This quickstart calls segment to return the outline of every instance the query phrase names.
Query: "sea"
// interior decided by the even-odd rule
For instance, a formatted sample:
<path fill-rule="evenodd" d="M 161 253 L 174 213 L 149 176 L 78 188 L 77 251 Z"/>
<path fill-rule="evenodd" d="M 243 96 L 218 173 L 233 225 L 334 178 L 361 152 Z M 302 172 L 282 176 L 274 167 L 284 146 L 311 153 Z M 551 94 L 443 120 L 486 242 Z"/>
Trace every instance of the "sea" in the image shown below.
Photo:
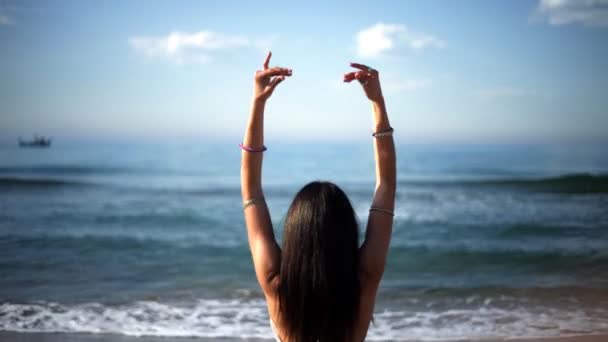
<path fill-rule="evenodd" d="M 20 148 L 14 143 L 0 145 L 0 332 L 91 334 L 137 336 L 260 339 L 272 339 L 266 307 L 253 270 L 242 213 L 239 178 L 241 152 L 235 142 L 54 142 L 50 148 Z M 368 336 L 369 341 L 408 340 L 427 341 L 516 337 L 540 337 L 608 333 L 608 146 L 599 144 L 521 144 L 506 145 L 441 144 L 397 144 L 398 185 L 393 234 L 387 263 Z M 373 149 L 370 143 L 275 143 L 265 153 L 263 183 L 277 239 L 281 239 L 282 224 L 289 205 L 297 190 L 312 180 L 330 180 L 345 190 L 356 211 L 363 236 L 374 187 Z"/>

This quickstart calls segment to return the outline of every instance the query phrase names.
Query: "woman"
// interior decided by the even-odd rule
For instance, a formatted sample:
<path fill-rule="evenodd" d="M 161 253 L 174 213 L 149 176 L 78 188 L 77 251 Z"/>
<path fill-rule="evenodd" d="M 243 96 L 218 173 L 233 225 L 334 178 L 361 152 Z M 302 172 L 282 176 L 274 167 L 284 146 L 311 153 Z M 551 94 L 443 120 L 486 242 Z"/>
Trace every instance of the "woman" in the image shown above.
<path fill-rule="evenodd" d="M 242 145 L 241 183 L 245 219 L 256 276 L 266 298 L 271 324 L 278 341 L 364 341 L 372 317 L 376 294 L 384 270 L 392 229 L 396 181 L 395 152 L 392 134 L 381 90 L 378 71 L 355 62 L 350 65 L 359 70 L 344 74 L 344 82 L 358 80 L 373 107 L 374 127 L 374 149 L 376 165 L 376 186 L 363 245 L 359 246 L 357 219 L 348 198 L 336 185 L 325 182 L 313 182 L 303 187 L 295 197 L 288 211 L 285 223 L 282 248 L 276 242 L 268 209 L 265 202 L 261 182 L 262 161 L 264 148 L 263 128 L 265 104 L 279 83 L 292 74 L 292 69 L 268 66 L 271 56 L 269 51 L 262 69 L 255 72 L 254 93 L 250 115 Z"/>

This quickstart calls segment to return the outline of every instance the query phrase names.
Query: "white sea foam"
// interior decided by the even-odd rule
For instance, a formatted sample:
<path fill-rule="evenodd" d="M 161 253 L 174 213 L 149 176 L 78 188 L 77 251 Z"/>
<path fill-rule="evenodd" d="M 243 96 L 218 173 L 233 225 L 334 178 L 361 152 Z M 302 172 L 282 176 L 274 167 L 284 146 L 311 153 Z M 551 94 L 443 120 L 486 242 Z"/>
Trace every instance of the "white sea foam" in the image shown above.
<path fill-rule="evenodd" d="M 249 300 L 202 300 L 188 304 L 171 304 L 148 301 L 135 302 L 127 305 L 109 306 L 96 303 L 89 303 L 69 306 L 44 302 L 25 304 L 4 303 L 0 305 L 0 331 L 47 332 L 114 333 L 135 336 L 183 336 L 249 338 L 272 338 L 266 307 L 261 299 Z M 467 338 L 537 337 L 608 332 L 608 310 L 598 309 L 561 310 L 547 307 L 502 309 L 485 305 L 472 309 L 452 309 L 441 311 L 397 311 L 388 309 L 375 314 L 375 322 L 370 328 L 368 340 L 378 341 L 385 340 L 451 340 Z"/>
<path fill-rule="evenodd" d="M 603 312 L 603 318 L 594 317 L 582 310 L 576 311 L 565 311 L 550 309 L 545 311 L 520 308 L 509 310 L 485 307 L 474 309 L 454 309 L 438 312 L 385 311 L 375 314 L 375 323 L 368 333 L 368 340 L 417 340 L 424 341 L 501 338 L 512 337 L 542 337 L 579 334 L 590 334 L 608 331 L 608 321 L 607 312 Z"/>
<path fill-rule="evenodd" d="M 0 330 L 26 332 L 75 332 L 98 333 L 115 333 L 136 336 L 189 336 L 212 337 L 244 337 L 261 338 L 270 336 L 271 332 L 268 323 L 265 303 L 260 300 L 245 302 L 234 300 L 200 300 L 192 305 L 172 305 L 150 301 L 143 301 L 121 306 L 108 306 L 95 303 L 89 303 L 71 306 L 66 306 L 54 303 L 16 304 L 5 303 L 0 306 Z"/>

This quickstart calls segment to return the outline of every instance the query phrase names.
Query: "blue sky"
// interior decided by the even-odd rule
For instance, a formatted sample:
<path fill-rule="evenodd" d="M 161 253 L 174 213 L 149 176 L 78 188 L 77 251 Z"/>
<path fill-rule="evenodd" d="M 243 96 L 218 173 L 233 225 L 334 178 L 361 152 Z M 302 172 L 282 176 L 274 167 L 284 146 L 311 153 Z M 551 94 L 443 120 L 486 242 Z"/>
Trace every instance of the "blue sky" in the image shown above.
<path fill-rule="evenodd" d="M 608 0 L 450 1 L 298 2 L 228 1 L 0 1 L 0 133 L 5 137 L 29 136 L 35 132 L 61 138 L 137 139 L 194 138 L 240 140 L 248 114 L 253 73 L 260 65 L 268 48 L 273 51 L 272 64 L 293 67 L 294 76 L 280 85 L 268 104 L 266 117 L 267 139 L 368 140 L 371 127 L 370 107 L 356 84 L 342 84 L 342 75 L 353 60 L 379 69 L 389 112 L 398 140 L 408 142 L 539 142 L 598 141 L 608 136 Z"/>

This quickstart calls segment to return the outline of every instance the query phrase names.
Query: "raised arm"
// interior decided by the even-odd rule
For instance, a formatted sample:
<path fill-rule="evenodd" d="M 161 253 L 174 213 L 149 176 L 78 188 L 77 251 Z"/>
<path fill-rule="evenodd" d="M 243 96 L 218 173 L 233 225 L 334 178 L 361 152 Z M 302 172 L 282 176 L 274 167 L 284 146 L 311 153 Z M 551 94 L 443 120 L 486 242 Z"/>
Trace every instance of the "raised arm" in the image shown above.
<path fill-rule="evenodd" d="M 361 84 L 366 95 L 371 102 L 373 110 L 374 132 L 374 146 L 376 181 L 375 191 L 369 215 L 367 228 L 364 242 L 360 250 L 360 266 L 365 278 L 377 287 L 383 274 L 392 231 L 396 184 L 396 164 L 395 149 L 392 134 L 393 130 L 390 125 L 381 89 L 378 71 L 361 64 L 351 63 L 352 67 L 359 69 L 359 71 L 344 74 L 344 81 L 349 82 L 356 79 Z"/>
<path fill-rule="evenodd" d="M 262 165 L 264 146 L 264 110 L 266 102 L 278 84 L 284 80 L 286 76 L 291 76 L 291 69 L 274 67 L 269 69 L 271 53 L 269 52 L 263 65 L 263 69 L 256 71 L 254 78 L 254 91 L 249 118 L 243 141 L 241 145 L 242 150 L 241 173 L 241 186 L 244 211 L 250 249 L 254 264 L 257 279 L 265 293 L 267 294 L 272 280 L 278 273 L 280 262 L 280 250 L 274 236 L 271 219 L 264 198 L 261 179 L 262 173 Z"/>

